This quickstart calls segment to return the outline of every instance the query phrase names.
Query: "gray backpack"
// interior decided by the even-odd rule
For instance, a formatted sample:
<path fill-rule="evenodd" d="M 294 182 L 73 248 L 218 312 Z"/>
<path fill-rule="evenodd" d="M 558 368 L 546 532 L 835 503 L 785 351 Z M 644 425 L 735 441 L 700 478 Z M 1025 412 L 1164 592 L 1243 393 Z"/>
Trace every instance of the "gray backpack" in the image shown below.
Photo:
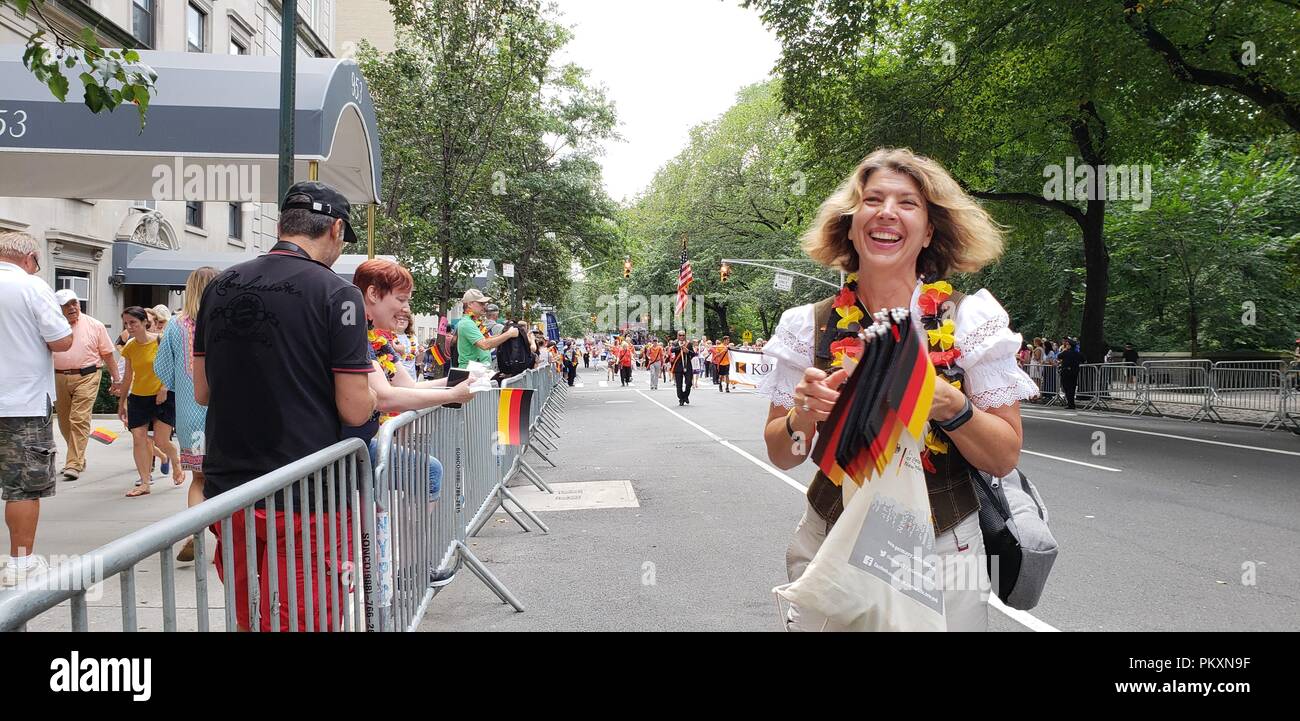
<path fill-rule="evenodd" d="M 1057 543 L 1048 526 L 1048 512 L 1036 489 L 1021 471 L 1017 469 L 1006 477 L 998 478 L 979 472 L 972 472 L 972 478 L 980 502 L 979 517 L 993 590 L 1002 602 L 1013 609 L 1028 610 L 1037 605 L 1058 551 Z"/>

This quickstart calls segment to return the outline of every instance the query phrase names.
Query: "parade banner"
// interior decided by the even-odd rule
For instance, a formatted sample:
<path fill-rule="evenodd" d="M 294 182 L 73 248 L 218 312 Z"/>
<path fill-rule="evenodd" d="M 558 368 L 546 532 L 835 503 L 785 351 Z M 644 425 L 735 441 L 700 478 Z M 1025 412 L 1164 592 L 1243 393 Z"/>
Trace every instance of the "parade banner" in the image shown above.
<path fill-rule="evenodd" d="M 757 386 L 761 379 L 773 370 L 774 362 L 766 358 L 761 351 L 740 350 L 733 347 L 730 351 L 731 360 L 729 380 L 733 386 L 740 386 L 753 388 Z"/>

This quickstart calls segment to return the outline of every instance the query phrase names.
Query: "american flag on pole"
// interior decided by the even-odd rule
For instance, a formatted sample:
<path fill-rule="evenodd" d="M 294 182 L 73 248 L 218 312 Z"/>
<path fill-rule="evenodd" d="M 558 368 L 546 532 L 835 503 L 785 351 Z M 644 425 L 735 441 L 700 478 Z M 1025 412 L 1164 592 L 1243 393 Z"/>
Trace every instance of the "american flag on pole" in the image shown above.
<path fill-rule="evenodd" d="M 686 248 L 686 242 L 683 238 L 681 257 L 681 267 L 677 287 L 676 315 L 682 315 L 686 306 L 689 288 L 690 285 L 693 280 L 693 275 Z"/>

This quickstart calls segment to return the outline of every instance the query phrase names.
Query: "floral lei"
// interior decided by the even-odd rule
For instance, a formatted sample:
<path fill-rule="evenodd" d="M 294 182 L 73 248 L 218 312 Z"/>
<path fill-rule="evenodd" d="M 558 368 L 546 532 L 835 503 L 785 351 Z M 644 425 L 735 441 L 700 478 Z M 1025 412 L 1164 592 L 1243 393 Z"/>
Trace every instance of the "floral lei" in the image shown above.
<path fill-rule="evenodd" d="M 946 281 L 940 280 L 930 283 L 923 283 L 918 301 L 922 323 L 926 330 L 930 359 L 938 376 L 960 390 L 961 386 L 960 372 L 955 366 L 955 361 L 961 356 L 960 349 L 955 346 L 955 324 L 951 318 L 939 320 L 941 310 L 953 293 L 952 285 Z M 858 330 L 865 315 L 857 295 L 857 273 L 850 273 L 832 304 L 839 318 L 835 328 L 843 330 Z M 831 366 L 842 367 L 846 358 L 859 359 L 863 353 L 864 343 L 860 337 L 852 335 L 833 342 L 829 347 L 834 356 Z M 932 474 L 937 471 L 930 458 L 931 453 L 944 454 L 949 451 L 949 444 L 931 428 L 926 435 L 921 458 L 924 469 Z"/>
<path fill-rule="evenodd" d="M 381 367 L 390 378 L 396 373 L 396 365 L 394 359 L 394 352 L 390 344 L 396 335 L 391 332 L 372 328 L 368 330 L 367 337 L 369 344 L 376 354 L 376 358 Z"/>

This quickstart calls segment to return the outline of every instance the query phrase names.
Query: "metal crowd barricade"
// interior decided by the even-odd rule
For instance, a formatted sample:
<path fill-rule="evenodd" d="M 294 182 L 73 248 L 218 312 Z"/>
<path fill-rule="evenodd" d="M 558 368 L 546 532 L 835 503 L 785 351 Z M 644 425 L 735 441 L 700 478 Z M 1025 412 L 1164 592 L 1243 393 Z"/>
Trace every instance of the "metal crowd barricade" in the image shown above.
<path fill-rule="evenodd" d="M 192 536 L 194 540 L 195 597 L 193 630 L 204 632 L 211 628 L 206 529 L 218 525 L 225 540 L 218 546 L 227 582 L 223 584 L 225 627 L 228 632 L 239 628 L 236 586 L 232 574 L 236 552 L 247 562 L 246 595 L 248 630 L 284 630 L 361 631 L 369 629 L 377 611 L 374 597 L 357 571 L 372 569 L 376 564 L 372 474 L 369 453 L 364 443 L 352 438 L 329 447 L 116 540 L 74 560 L 60 563 L 27 588 L 0 593 L 0 631 L 25 630 L 31 620 L 69 601 L 71 631 L 91 631 L 88 601 L 114 582 L 120 588 L 122 631 L 138 631 L 142 604 L 137 597 L 137 574 L 153 571 L 141 566 L 156 554 L 160 570 L 162 631 L 179 631 L 174 545 Z M 261 598 L 261 574 L 268 573 L 266 599 Z M 287 560 L 283 572 L 274 560 L 282 555 Z M 303 614 L 299 613 L 299 593 L 303 593 Z M 285 512 L 283 522 L 277 522 L 277 511 Z M 297 586 L 301 562 L 302 590 Z"/>
<path fill-rule="evenodd" d="M 1261 425 L 1261 429 L 1268 429 L 1279 426 L 1284 420 L 1283 411 L 1283 401 L 1285 393 L 1283 374 L 1276 363 L 1272 369 L 1260 368 L 1261 362 L 1223 362 L 1214 364 L 1210 375 L 1213 392 L 1211 398 L 1212 407 L 1216 409 L 1230 409 L 1270 414 L 1269 418 Z"/>
<path fill-rule="evenodd" d="M 1032 364 L 1025 365 L 1025 371 L 1038 388 L 1039 394 L 1036 401 L 1044 406 L 1065 405 L 1064 393 L 1059 382 L 1058 370 L 1056 366 L 1045 364 Z"/>
<path fill-rule="evenodd" d="M 1083 410 L 1099 409 L 1104 410 L 1110 410 L 1102 393 L 1100 364 L 1080 364 L 1075 394 L 1076 406 L 1087 403 L 1081 406 Z"/>
<path fill-rule="evenodd" d="M 1146 407 L 1159 415 L 1164 415 L 1160 406 L 1179 405 L 1191 406 L 1196 409 L 1187 421 L 1195 421 L 1204 417 L 1218 422 L 1223 420 L 1211 404 L 1213 393 L 1210 376 L 1212 367 L 1208 360 L 1172 360 L 1168 361 L 1145 361 L 1142 365 L 1146 372 Z"/>
<path fill-rule="evenodd" d="M 1295 433 L 1300 433 L 1300 369 L 1291 369 L 1284 373 L 1282 379 L 1283 388 L 1280 403 L 1279 417 L 1282 423 L 1289 424 Z"/>
<path fill-rule="evenodd" d="M 1089 403 L 1088 409 L 1112 410 L 1110 404 L 1115 403 L 1135 406 L 1129 414 L 1137 414 L 1146 411 L 1145 387 L 1143 377 L 1143 369 L 1139 366 L 1120 363 L 1118 364 L 1093 364 L 1095 377 L 1095 400 Z"/>
<path fill-rule="evenodd" d="M 499 507 L 526 531 L 532 531 L 520 513 L 545 533 L 550 529 L 509 490 L 508 481 L 521 471 L 542 490 L 551 490 L 523 460 L 524 448 L 499 443 L 498 417 L 501 389 L 477 392 L 461 409 L 439 408 L 404 413 L 382 425 L 377 441 L 376 464 L 376 518 L 389 535 L 380 544 L 381 565 L 374 578 L 380 589 L 379 630 L 416 630 L 433 598 L 464 567 L 480 579 L 502 601 L 522 613 L 524 606 L 469 549 L 465 539 L 478 533 Z M 555 387 L 555 373 L 550 367 L 528 371 L 502 381 L 502 388 L 527 387 L 534 391 L 528 422 L 534 431 Z M 428 471 L 436 458 L 443 468 L 443 481 L 439 497 L 433 498 Z"/>
<path fill-rule="evenodd" d="M 42 584 L 0 594 L 0 631 L 25 630 L 29 621 L 69 601 L 72 631 L 90 630 L 88 597 L 116 581 L 122 597 L 122 631 L 138 628 L 137 569 L 156 554 L 160 565 L 162 631 L 178 631 L 176 573 L 173 545 L 192 536 L 195 542 L 195 631 L 210 630 L 207 528 L 218 524 L 225 539 L 219 550 L 223 569 L 233 569 L 236 552 L 248 563 L 246 586 L 224 583 L 226 631 L 240 628 L 236 603 L 246 603 L 249 630 L 408 631 L 417 629 L 433 597 L 464 567 L 477 576 L 504 602 L 523 612 L 524 607 L 469 549 L 465 543 L 500 507 L 526 530 L 531 530 L 509 503 L 546 533 L 547 527 L 511 493 L 506 483 L 521 471 L 542 490 L 551 490 L 522 458 L 527 449 L 498 443 L 499 388 L 477 393 L 461 410 L 443 407 L 404 413 L 383 424 L 375 441 L 374 464 L 368 446 L 358 438 L 343 441 L 108 544 L 76 560 L 52 567 Z M 548 366 L 505 380 L 505 387 L 531 387 L 530 443 L 553 431 L 551 423 L 558 412 L 557 373 Z M 430 474 L 441 467 L 443 482 L 435 497 Z M 277 509 L 302 520 L 300 524 L 277 522 Z M 265 512 L 252 523 L 243 523 L 256 510 Z M 285 557 L 284 569 L 266 559 Z M 265 600 L 260 576 L 267 573 Z M 302 589 L 297 582 L 301 563 Z"/>
<path fill-rule="evenodd" d="M 526 508 L 505 485 L 517 469 L 523 451 L 514 446 L 499 444 L 497 401 L 501 390 L 493 390 L 493 403 L 490 408 L 482 404 L 468 407 L 468 433 L 471 438 L 480 438 L 486 446 L 483 452 L 470 454 L 470 463 L 467 468 L 473 493 L 466 508 L 473 512 L 465 523 L 466 537 L 477 535 L 498 509 L 502 510 L 526 532 L 532 530 L 519 514 L 521 513 L 534 523 L 546 534 L 550 530 L 536 515 Z M 527 372 L 504 381 L 506 388 L 527 387 Z M 535 390 L 534 403 L 541 403 L 540 393 Z"/>

